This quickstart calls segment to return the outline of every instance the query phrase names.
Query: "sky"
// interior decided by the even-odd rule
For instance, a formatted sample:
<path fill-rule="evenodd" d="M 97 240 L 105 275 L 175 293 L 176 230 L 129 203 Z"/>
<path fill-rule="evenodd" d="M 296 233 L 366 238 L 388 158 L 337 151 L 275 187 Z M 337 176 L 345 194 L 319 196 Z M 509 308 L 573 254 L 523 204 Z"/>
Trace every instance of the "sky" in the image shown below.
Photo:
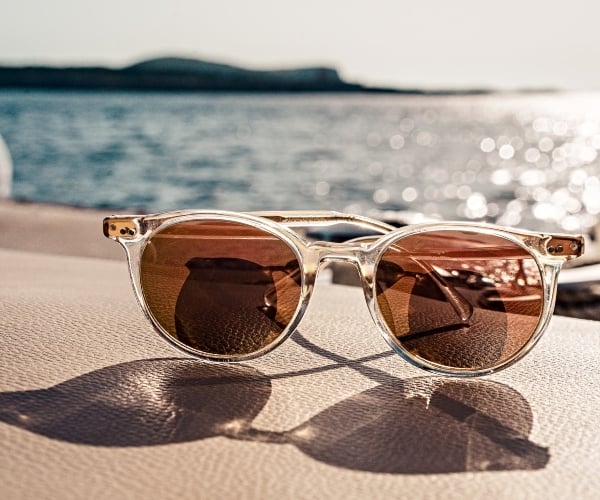
<path fill-rule="evenodd" d="M 435 89 L 474 88 L 522 89 L 529 88 L 600 89 L 600 30 L 597 26 L 600 18 L 600 3 L 587 0 L 506 0 L 493 2 L 480 0 L 328 0 L 211 0 L 174 0 L 157 2 L 153 0 L 0 0 L 0 64 L 124 65 L 152 56 L 179 55 L 264 69 L 310 65 L 324 65 L 336 67 L 344 79 L 371 85 Z"/>

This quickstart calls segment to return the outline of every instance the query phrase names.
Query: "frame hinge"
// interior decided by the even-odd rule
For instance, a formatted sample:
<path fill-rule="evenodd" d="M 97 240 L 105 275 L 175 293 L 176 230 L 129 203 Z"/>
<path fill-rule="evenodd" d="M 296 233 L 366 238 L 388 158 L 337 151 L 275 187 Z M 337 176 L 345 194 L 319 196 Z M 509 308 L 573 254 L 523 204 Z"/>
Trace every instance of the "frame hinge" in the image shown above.
<path fill-rule="evenodd" d="M 140 229 L 138 221 L 134 218 L 130 217 L 108 217 L 104 219 L 103 226 L 104 235 L 108 238 L 132 239 L 136 237 L 140 234 Z"/>
<path fill-rule="evenodd" d="M 559 236 L 551 236 L 546 239 L 545 246 L 546 253 L 551 256 L 554 256 L 568 258 L 574 258 L 583 255 L 585 245 L 583 236 L 573 236 L 561 235 Z"/>

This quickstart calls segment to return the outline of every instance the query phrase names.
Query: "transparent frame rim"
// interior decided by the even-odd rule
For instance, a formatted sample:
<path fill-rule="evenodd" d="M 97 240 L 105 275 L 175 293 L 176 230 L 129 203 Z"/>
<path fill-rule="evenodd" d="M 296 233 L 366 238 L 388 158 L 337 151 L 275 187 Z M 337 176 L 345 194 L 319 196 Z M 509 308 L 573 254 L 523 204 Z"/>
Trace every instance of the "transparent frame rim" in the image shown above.
<path fill-rule="evenodd" d="M 268 353 L 277 347 L 293 333 L 300 322 L 308 305 L 311 285 L 306 273 L 302 271 L 301 276 L 301 281 L 299 302 L 291 320 L 275 340 L 256 351 L 250 353 L 238 355 L 225 355 L 205 352 L 193 348 L 178 340 L 164 328 L 156 318 L 148 306 L 141 281 L 141 269 L 142 261 L 141 257 L 152 236 L 161 232 L 171 226 L 185 222 L 196 221 L 209 221 L 216 220 L 241 223 L 264 231 L 276 237 L 290 248 L 296 257 L 301 270 L 304 269 L 304 255 L 296 241 L 297 235 L 290 230 L 290 234 L 281 231 L 280 227 L 272 225 L 257 217 L 246 218 L 234 213 L 213 212 L 190 215 L 183 215 L 167 220 L 143 240 L 135 266 L 136 270 L 135 276 L 131 273 L 132 279 L 135 279 L 134 288 L 137 299 L 145 314 L 162 337 L 177 348 L 202 360 L 216 362 L 242 362 L 260 357 Z M 130 262 L 130 272 L 135 268 Z M 218 220 L 214 215 L 219 215 Z M 249 225 L 249 221 L 255 222 Z"/>
<path fill-rule="evenodd" d="M 560 269 L 561 263 L 542 263 L 539 256 L 523 243 L 521 239 L 504 230 L 486 225 L 450 222 L 450 223 L 420 225 L 413 230 L 395 232 L 382 238 L 381 247 L 378 252 L 374 273 L 375 274 L 385 252 L 398 241 L 411 236 L 438 231 L 463 231 L 489 235 L 505 239 L 515 244 L 527 252 L 534 259 L 542 281 L 542 291 L 543 295 L 541 311 L 534 331 L 530 334 L 529 339 L 522 347 L 506 360 L 493 366 L 480 369 L 464 368 L 456 368 L 432 362 L 414 355 L 401 345 L 386 322 L 378 304 L 375 280 L 372 286 L 373 300 L 368 302 L 371 315 L 389 346 L 407 361 L 417 367 L 440 374 L 468 377 L 490 374 L 510 366 L 524 357 L 536 344 L 540 339 L 551 317 L 556 295 L 556 281 L 554 277 Z"/>

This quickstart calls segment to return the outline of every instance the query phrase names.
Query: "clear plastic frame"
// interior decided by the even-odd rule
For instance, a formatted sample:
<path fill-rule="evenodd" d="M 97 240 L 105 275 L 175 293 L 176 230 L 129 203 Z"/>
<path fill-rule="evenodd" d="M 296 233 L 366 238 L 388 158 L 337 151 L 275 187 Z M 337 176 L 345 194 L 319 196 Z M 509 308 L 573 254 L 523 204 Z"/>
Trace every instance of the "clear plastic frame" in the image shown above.
<path fill-rule="evenodd" d="M 564 261 L 584 254 L 583 236 L 544 234 L 480 223 L 446 222 L 411 225 L 399 228 L 362 216 L 334 212 L 314 211 L 238 213 L 219 211 L 181 211 L 143 216 L 111 216 L 104 219 L 104 235 L 122 244 L 126 251 L 132 283 L 139 304 L 158 332 L 175 347 L 204 360 L 226 362 L 246 361 L 268 353 L 290 336 L 298 326 L 308 306 L 319 270 L 325 262 L 338 261 L 350 263 L 358 270 L 368 309 L 381 334 L 390 347 L 415 366 L 441 374 L 466 377 L 488 374 L 507 367 L 522 357 L 537 343 L 551 318 L 555 300 L 558 273 Z M 160 307 L 148 304 L 152 281 L 144 278 L 143 262 L 157 238 L 196 223 L 200 225 L 219 224 L 252 232 L 252 238 L 275 240 L 292 264 L 284 278 L 298 283 L 298 291 L 283 319 L 275 320 L 276 312 L 268 312 L 279 327 L 269 333 L 269 340 L 237 351 L 225 348 L 211 352 L 181 339 L 157 312 Z M 308 240 L 297 228 L 348 224 L 367 234 L 341 243 Z M 179 235 L 168 240 L 169 248 L 188 242 L 196 236 Z M 270 293 L 268 286 L 262 295 L 265 305 L 259 309 L 269 310 Z M 175 306 L 170 305 L 168 314 L 174 314 Z M 231 274 L 231 265 L 221 272 Z M 219 240 L 230 237 L 226 232 Z M 246 268 L 253 265 L 244 260 Z"/>

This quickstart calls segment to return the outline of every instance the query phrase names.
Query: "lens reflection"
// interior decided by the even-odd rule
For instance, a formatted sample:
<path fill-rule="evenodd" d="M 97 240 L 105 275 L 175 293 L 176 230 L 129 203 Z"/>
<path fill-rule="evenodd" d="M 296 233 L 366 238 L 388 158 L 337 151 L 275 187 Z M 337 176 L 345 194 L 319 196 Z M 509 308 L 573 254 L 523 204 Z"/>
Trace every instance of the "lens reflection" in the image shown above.
<path fill-rule="evenodd" d="M 517 244 L 501 237 L 465 231 L 439 230 L 412 235 L 399 240 L 387 249 L 379 262 L 376 273 L 377 304 L 386 324 L 401 346 L 416 357 L 450 368 L 483 369 L 494 367 L 513 357 L 529 340 L 535 331 L 542 311 L 543 293 L 540 271 L 533 257 Z"/>
<path fill-rule="evenodd" d="M 276 340 L 292 319 L 299 303 L 301 278 L 300 267 L 294 252 L 283 241 L 267 232 L 242 223 L 223 221 L 188 221 L 173 225 L 153 235 L 144 249 L 141 260 L 141 278 L 142 290 L 149 309 L 155 320 L 169 335 L 188 346 L 203 353 L 222 355 L 241 355 L 256 352 Z"/>

